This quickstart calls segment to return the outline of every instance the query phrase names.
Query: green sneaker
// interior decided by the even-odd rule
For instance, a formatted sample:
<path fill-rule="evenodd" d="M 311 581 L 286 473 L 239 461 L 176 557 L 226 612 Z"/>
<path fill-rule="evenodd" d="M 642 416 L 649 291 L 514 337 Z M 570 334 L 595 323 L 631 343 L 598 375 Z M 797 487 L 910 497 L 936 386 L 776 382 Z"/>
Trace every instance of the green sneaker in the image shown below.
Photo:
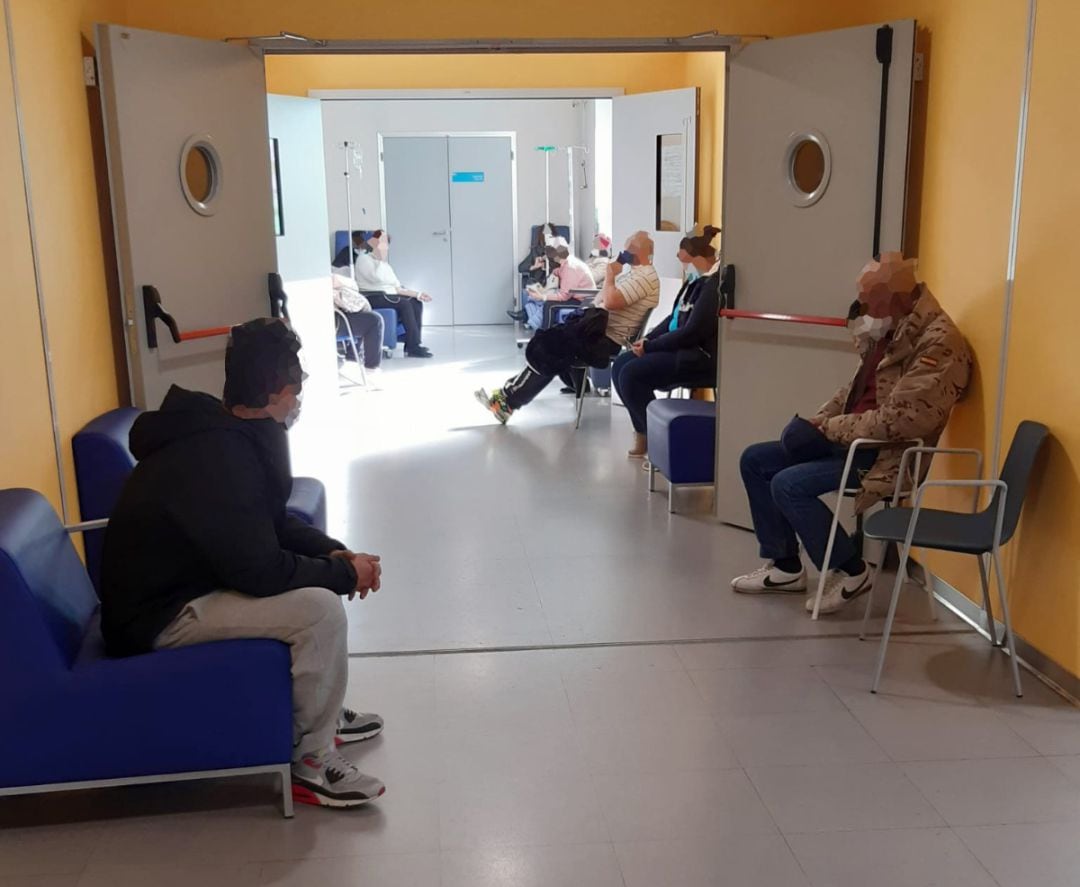
<path fill-rule="evenodd" d="M 501 424 L 505 425 L 513 412 L 507 403 L 504 395 L 500 389 L 495 389 L 489 396 L 485 389 L 481 388 L 475 392 L 476 399 L 498 419 Z"/>

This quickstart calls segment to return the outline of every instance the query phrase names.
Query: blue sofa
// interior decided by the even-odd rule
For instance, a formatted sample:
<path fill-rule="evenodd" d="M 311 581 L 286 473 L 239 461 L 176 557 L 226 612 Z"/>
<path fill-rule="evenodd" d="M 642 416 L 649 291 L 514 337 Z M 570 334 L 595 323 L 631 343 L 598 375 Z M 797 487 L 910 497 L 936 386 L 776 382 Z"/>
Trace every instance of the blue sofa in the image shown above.
<path fill-rule="evenodd" d="M 128 447 L 128 437 L 132 425 L 141 411 L 135 408 L 117 408 L 92 420 L 74 435 L 72 443 L 81 516 L 85 522 L 109 517 L 136 462 Z M 325 487 L 315 478 L 294 477 L 292 494 L 288 503 L 289 512 L 325 532 L 326 528 Z M 85 532 L 84 540 L 87 570 L 95 589 L 99 588 L 102 548 L 106 531 L 99 529 Z"/>
<path fill-rule="evenodd" d="M 290 658 L 286 644 L 270 640 L 221 641 L 120 659 L 106 658 L 97 621 L 98 598 L 66 532 L 50 504 L 37 492 L 24 489 L 0 490 L 0 765 L 0 796 L 7 795 L 259 773 L 277 773 L 281 779 L 284 815 L 292 816 L 290 768 L 292 737 Z"/>

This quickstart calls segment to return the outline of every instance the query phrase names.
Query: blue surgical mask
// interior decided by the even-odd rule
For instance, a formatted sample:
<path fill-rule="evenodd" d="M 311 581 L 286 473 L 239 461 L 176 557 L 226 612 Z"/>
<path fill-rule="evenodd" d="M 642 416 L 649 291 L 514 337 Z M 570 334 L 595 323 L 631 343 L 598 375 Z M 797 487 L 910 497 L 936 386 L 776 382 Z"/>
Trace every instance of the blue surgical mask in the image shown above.
<path fill-rule="evenodd" d="M 701 277 L 702 275 L 699 269 L 692 265 L 689 265 L 686 270 L 685 275 L 685 279 L 687 283 L 691 283 Z"/>

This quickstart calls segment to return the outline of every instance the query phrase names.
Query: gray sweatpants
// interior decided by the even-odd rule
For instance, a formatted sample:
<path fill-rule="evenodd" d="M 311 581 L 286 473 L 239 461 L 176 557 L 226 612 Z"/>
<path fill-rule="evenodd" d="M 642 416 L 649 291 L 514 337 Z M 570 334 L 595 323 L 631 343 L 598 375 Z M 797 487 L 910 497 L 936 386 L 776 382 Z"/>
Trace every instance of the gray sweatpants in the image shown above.
<path fill-rule="evenodd" d="M 348 675 L 347 622 L 342 600 L 335 592 L 325 588 L 307 587 L 268 597 L 254 597 L 231 591 L 217 591 L 191 601 L 154 641 L 157 648 L 180 647 L 210 641 L 250 638 L 268 638 L 287 642 L 291 651 L 293 692 L 293 756 L 296 761 L 304 754 L 331 749 L 346 689 Z"/>

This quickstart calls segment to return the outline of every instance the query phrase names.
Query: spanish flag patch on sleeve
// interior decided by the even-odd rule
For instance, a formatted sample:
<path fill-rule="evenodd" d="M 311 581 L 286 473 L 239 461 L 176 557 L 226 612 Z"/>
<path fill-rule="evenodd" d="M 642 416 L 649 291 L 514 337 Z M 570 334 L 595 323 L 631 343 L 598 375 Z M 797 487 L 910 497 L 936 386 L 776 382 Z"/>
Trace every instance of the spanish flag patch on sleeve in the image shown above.
<path fill-rule="evenodd" d="M 924 355 L 918 358 L 918 362 L 923 365 L 934 368 L 938 367 L 938 360 L 932 357 Z"/>

